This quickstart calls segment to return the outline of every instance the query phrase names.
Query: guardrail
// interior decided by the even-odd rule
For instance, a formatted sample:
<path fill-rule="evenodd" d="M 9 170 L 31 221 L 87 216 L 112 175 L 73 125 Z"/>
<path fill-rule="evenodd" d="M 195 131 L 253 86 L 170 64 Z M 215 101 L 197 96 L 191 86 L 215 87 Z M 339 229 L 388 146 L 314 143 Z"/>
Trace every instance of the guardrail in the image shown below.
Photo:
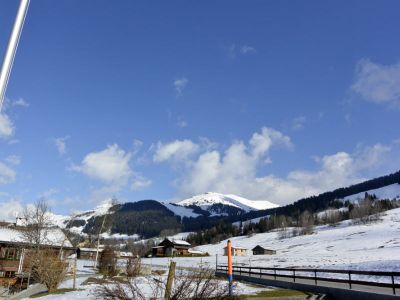
<path fill-rule="evenodd" d="M 395 282 L 395 278 L 400 278 L 400 272 L 365 271 L 353 270 L 316 269 L 304 268 L 274 268 L 262 267 L 240 266 L 234 265 L 232 268 L 233 274 L 244 275 L 248 275 L 252 277 L 257 277 L 261 278 L 264 276 L 274 277 L 275 281 L 278 278 L 287 278 L 293 280 L 294 283 L 300 279 L 312 280 L 317 286 L 319 282 L 347 283 L 350 290 L 353 285 L 358 285 L 378 287 L 391 288 L 393 291 L 393 295 L 396 295 L 396 289 L 400 288 L 400 284 Z M 227 273 L 228 267 L 227 265 L 217 265 L 216 271 L 225 272 Z M 364 276 L 369 276 L 374 278 L 376 280 L 361 280 L 359 279 Z"/>

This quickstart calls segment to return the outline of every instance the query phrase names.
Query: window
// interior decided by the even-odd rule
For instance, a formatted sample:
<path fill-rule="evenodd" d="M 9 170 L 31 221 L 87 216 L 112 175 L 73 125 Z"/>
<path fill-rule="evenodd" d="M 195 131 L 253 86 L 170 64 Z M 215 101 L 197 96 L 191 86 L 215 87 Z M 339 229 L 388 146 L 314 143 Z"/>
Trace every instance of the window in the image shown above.
<path fill-rule="evenodd" d="M 14 248 L 2 247 L 0 250 L 0 259 L 14 260 L 18 260 L 20 256 L 20 252 L 18 249 Z"/>
<path fill-rule="evenodd" d="M 7 278 L 11 278 L 15 277 L 15 271 L 7 271 L 6 270 L 4 278 L 5 277 Z"/>

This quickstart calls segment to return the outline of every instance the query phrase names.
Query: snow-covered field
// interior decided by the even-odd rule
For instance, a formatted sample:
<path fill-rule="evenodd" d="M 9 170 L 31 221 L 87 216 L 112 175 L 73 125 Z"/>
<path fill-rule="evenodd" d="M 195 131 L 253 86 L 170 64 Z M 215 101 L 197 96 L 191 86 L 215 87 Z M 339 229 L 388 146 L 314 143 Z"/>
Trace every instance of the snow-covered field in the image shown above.
<path fill-rule="evenodd" d="M 40 297 L 40 299 L 49 300 L 69 300 L 73 299 L 80 300 L 86 299 L 91 300 L 95 300 L 99 299 L 96 295 L 95 290 L 99 288 L 99 284 L 91 283 L 93 284 L 86 284 L 87 279 L 91 277 L 99 278 L 103 277 L 94 272 L 93 268 L 88 268 L 88 266 L 93 266 L 93 261 L 89 260 L 78 260 L 77 267 L 78 273 L 77 271 L 78 276 L 76 280 L 76 290 L 72 291 L 68 291 L 63 294 L 57 294 Z M 156 286 L 155 284 L 155 280 L 166 283 L 166 273 L 163 275 L 155 275 L 141 276 L 134 279 L 138 288 L 144 295 L 148 299 L 152 298 Z M 273 288 L 269 288 L 246 284 L 241 282 L 236 282 L 234 292 L 238 294 L 245 295 L 255 294 L 262 291 L 274 289 Z M 61 289 L 71 289 L 73 285 L 73 280 L 70 278 L 61 283 L 59 287 Z M 182 276 L 181 272 L 186 272 L 178 269 L 176 276 Z M 153 270 L 159 270 L 160 268 L 154 265 Z M 227 284 L 226 280 L 221 280 L 221 284 Z M 159 294 L 163 295 L 165 291 L 161 290 Z M 165 265 L 162 269 L 166 269 Z"/>
<path fill-rule="evenodd" d="M 247 256 L 243 257 L 233 257 L 233 263 L 237 264 L 270 267 L 313 267 L 350 268 L 354 269 L 400 271 L 400 208 L 385 212 L 378 223 L 353 225 L 351 221 L 344 221 L 334 227 L 327 225 L 316 227 L 314 234 L 283 239 L 278 239 L 278 232 L 271 232 L 258 234 L 251 236 L 245 236 L 235 237 L 231 239 L 233 246 L 239 246 L 249 249 Z M 219 263 L 227 263 L 227 258 L 223 254 L 223 248 L 226 244 L 226 240 L 221 243 L 196 247 L 196 249 L 210 253 L 210 257 L 174 258 L 178 266 L 185 267 L 195 267 L 201 263 L 215 267 L 217 256 Z M 278 251 L 276 255 L 252 255 L 251 249 L 258 245 Z M 167 265 L 170 258 L 147 258 L 142 261 L 147 264 L 160 265 Z"/>

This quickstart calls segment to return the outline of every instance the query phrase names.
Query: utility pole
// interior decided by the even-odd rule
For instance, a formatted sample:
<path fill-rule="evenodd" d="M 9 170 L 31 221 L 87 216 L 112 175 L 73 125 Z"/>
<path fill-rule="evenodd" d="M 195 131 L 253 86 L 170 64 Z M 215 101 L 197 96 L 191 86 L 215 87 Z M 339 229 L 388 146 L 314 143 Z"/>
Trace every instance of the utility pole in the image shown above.
<path fill-rule="evenodd" d="M 100 235 L 103 229 L 104 225 L 107 215 L 108 214 L 105 214 L 103 219 L 101 227 L 98 234 L 97 247 L 95 261 L 94 268 L 97 268 L 99 252 L 100 240 Z"/>
<path fill-rule="evenodd" d="M 29 5 L 30 0 L 21 0 L 17 14 L 11 34 L 9 40 L 5 55 L 3 61 L 2 67 L 0 73 L 0 113 L 1 113 L 5 95 L 6 90 L 12 67 L 19 41 L 26 16 Z"/>

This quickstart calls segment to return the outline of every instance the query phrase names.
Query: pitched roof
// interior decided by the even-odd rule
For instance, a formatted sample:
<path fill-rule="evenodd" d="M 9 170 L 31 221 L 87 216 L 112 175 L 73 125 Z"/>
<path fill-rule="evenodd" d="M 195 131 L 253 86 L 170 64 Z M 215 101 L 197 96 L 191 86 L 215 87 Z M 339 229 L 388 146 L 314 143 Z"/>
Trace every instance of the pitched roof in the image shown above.
<path fill-rule="evenodd" d="M 177 239 L 165 238 L 159 245 L 163 244 L 161 243 L 167 242 L 171 243 L 175 245 L 186 246 L 191 246 L 190 243 L 187 242 L 183 240 Z"/>
<path fill-rule="evenodd" d="M 247 250 L 249 250 L 247 248 L 236 246 L 231 246 L 232 249 Z M 225 246 L 224 249 L 228 247 L 226 246 Z"/>
<path fill-rule="evenodd" d="M 259 245 L 255 246 L 252 250 L 259 249 L 265 250 L 274 251 L 273 249 L 269 249 Z"/>
<path fill-rule="evenodd" d="M 46 246 L 65 247 L 72 248 L 73 246 L 69 240 L 61 229 L 57 227 L 50 228 L 44 228 L 44 237 L 41 244 Z M 24 237 L 23 233 L 24 229 L 23 227 L 16 227 L 8 226 L 6 227 L 0 227 L 0 242 L 11 243 L 20 243 L 29 244 Z"/>
<path fill-rule="evenodd" d="M 87 252 L 97 252 L 97 248 L 93 248 L 79 247 L 80 251 Z M 102 252 L 104 249 L 103 248 L 99 248 L 99 252 Z"/>
<path fill-rule="evenodd" d="M 190 243 L 186 242 L 187 241 L 177 239 L 173 239 L 171 242 L 177 245 L 183 245 L 190 246 Z"/>

